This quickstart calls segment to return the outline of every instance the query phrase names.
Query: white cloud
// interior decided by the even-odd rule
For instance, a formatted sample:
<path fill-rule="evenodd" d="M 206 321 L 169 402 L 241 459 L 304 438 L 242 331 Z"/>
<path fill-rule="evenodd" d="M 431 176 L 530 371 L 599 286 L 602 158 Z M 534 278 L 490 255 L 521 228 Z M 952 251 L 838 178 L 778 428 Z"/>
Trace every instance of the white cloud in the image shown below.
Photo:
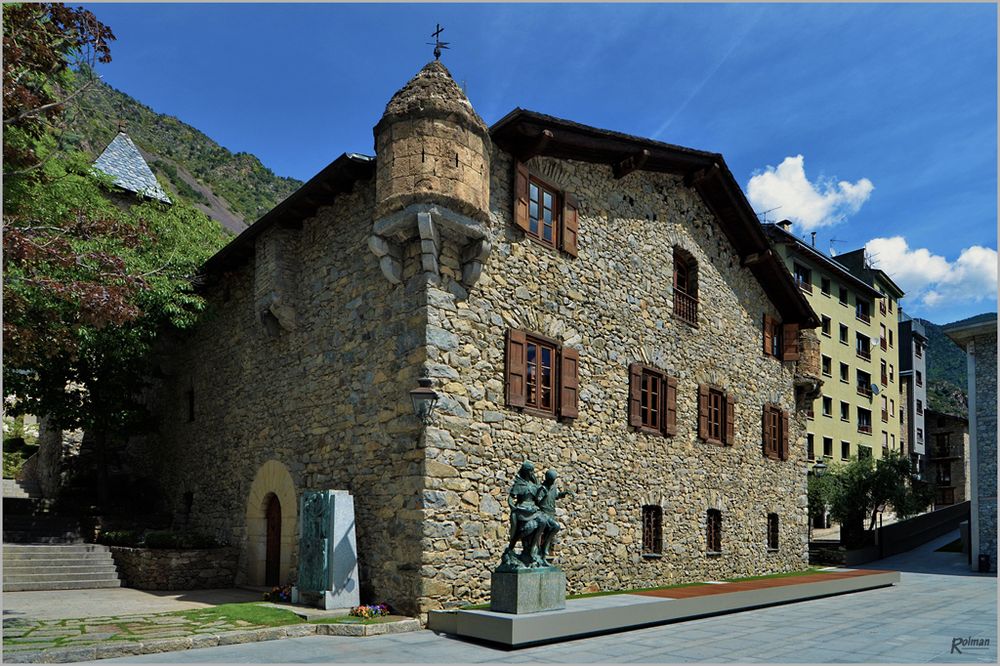
<path fill-rule="evenodd" d="M 998 260 L 997 250 L 976 245 L 963 249 L 957 259 L 952 262 L 923 248 L 911 249 L 903 236 L 896 236 L 888 238 L 874 238 L 864 246 L 872 258 L 872 264 L 886 272 L 907 294 L 907 298 L 930 308 L 940 305 L 996 299 L 997 294 Z"/>
<path fill-rule="evenodd" d="M 748 199 L 758 213 L 777 208 L 775 216 L 780 219 L 788 219 L 805 231 L 838 223 L 848 214 L 856 213 L 869 198 L 874 188 L 872 182 L 864 177 L 854 183 L 821 179 L 811 183 L 807 178 L 804 169 L 804 159 L 801 154 L 794 157 L 787 157 L 776 167 L 769 166 L 752 176 L 747 185 Z"/>

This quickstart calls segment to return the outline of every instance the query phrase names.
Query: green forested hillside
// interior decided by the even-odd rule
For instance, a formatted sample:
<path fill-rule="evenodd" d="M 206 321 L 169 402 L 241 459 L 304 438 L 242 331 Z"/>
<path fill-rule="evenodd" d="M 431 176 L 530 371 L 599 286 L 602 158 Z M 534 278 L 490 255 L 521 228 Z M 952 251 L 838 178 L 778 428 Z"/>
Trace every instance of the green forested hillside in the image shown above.
<path fill-rule="evenodd" d="M 232 231 L 238 232 L 272 208 L 301 185 L 301 181 L 276 175 L 262 164 L 258 158 L 248 153 L 232 153 L 201 132 L 174 117 L 158 113 L 124 93 L 98 80 L 81 95 L 69 116 L 63 140 L 67 146 L 79 148 L 95 157 L 100 154 L 118 131 L 118 118 L 124 119 L 128 134 L 145 155 L 151 167 L 172 196 L 178 196 L 195 205 Z M 87 76 L 85 72 L 76 76 L 79 82 Z"/>
<path fill-rule="evenodd" d="M 966 357 L 965 352 L 943 333 L 939 325 L 924 319 L 919 319 L 925 327 L 928 338 L 928 347 L 926 360 L 927 372 L 928 405 L 933 410 L 961 416 L 967 416 L 967 380 Z"/>

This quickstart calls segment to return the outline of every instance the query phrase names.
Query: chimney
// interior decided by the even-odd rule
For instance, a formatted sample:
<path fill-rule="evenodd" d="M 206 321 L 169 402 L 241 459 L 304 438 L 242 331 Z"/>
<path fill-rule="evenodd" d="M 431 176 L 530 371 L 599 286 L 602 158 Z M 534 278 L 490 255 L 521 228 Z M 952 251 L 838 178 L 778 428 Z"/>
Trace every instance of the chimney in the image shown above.
<path fill-rule="evenodd" d="M 777 226 L 786 232 L 791 233 L 792 222 L 786 219 L 777 223 Z"/>
<path fill-rule="evenodd" d="M 815 248 L 816 234 L 814 230 L 812 233 L 811 231 L 811 244 L 813 248 Z"/>

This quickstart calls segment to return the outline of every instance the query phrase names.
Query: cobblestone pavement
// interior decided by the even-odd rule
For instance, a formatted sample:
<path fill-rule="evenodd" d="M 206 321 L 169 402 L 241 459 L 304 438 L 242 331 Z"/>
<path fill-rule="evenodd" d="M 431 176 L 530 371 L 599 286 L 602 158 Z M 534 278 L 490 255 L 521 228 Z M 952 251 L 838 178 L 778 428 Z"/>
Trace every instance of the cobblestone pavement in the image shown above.
<path fill-rule="evenodd" d="M 105 661 L 153 663 L 346 663 L 517 663 L 534 662 L 549 663 L 759 662 L 814 663 L 878 662 L 883 663 L 976 663 L 997 661 L 997 577 L 971 574 L 961 565 L 961 554 L 933 552 L 936 548 L 957 538 L 957 531 L 909 553 L 885 560 L 865 568 L 892 568 L 902 571 L 901 583 L 893 587 L 559 643 L 510 651 L 426 632 L 360 639 L 318 636 Z M 962 638 L 989 639 L 987 649 L 952 652 L 953 641 Z"/>

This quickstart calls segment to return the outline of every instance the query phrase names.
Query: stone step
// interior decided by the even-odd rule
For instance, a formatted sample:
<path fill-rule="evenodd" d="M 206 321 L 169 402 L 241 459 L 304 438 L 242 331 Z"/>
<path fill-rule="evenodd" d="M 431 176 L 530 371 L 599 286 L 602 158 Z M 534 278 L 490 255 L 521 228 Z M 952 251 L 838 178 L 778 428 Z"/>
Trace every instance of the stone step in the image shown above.
<path fill-rule="evenodd" d="M 45 561 L 39 560 L 19 560 L 21 561 L 4 562 L 3 576 L 6 580 L 7 574 L 18 575 L 50 573 L 56 574 L 79 573 L 83 574 L 118 573 L 113 560 L 95 560 L 79 562 L 68 560 Z"/>
<path fill-rule="evenodd" d="M 29 532 L 10 532 L 3 530 L 3 540 L 4 544 L 41 544 L 50 545 L 83 543 L 83 539 L 78 533 L 40 534 Z"/>
<path fill-rule="evenodd" d="M 5 559 L 10 556 L 21 554 L 30 555 L 57 555 L 93 553 L 110 553 L 110 549 L 106 545 L 94 544 L 82 544 L 52 545 L 22 544 L 3 544 L 3 554 Z"/>
<path fill-rule="evenodd" d="M 3 558 L 4 567 L 27 564 L 36 562 L 42 565 L 58 566 L 75 563 L 86 564 L 109 561 L 113 561 L 109 554 L 103 553 L 76 553 L 54 554 L 40 554 L 22 553 L 10 554 L 5 552 Z"/>
<path fill-rule="evenodd" d="M 20 582 L 49 582 L 72 581 L 97 581 L 113 579 L 118 579 L 117 570 L 112 567 L 111 570 L 63 572 L 59 571 L 49 571 L 25 573 L 20 572 L 9 576 L 6 567 L 2 578 L 4 583 L 15 581 Z"/>
<path fill-rule="evenodd" d="M 54 582 L 50 581 L 44 582 L 35 582 L 3 583 L 3 592 L 31 591 L 54 590 L 111 588 L 121 587 L 121 583 L 119 579 L 115 579 L 95 580 L 70 580 Z"/>
<path fill-rule="evenodd" d="M 40 498 L 42 495 L 40 487 L 37 482 L 24 480 L 8 479 L 6 478 L 2 480 L 2 496 L 5 498 L 11 497 L 16 498 Z"/>

